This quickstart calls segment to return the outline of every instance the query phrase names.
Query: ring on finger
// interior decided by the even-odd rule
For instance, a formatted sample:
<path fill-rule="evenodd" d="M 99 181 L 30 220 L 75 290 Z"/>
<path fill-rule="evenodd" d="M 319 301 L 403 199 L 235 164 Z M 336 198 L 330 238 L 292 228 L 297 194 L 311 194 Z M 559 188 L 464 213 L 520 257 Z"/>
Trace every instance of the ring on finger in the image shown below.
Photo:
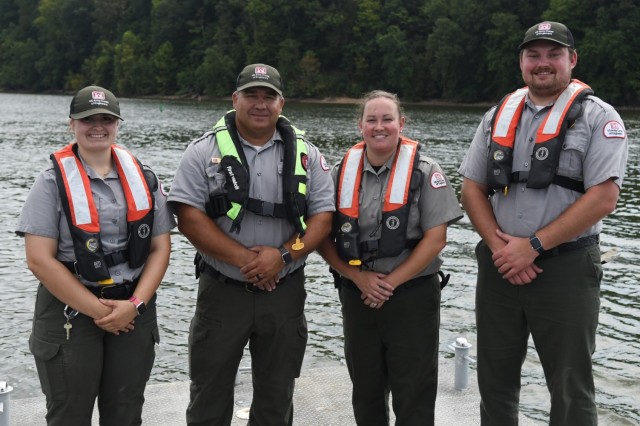
<path fill-rule="evenodd" d="M 376 303 L 372 303 L 369 305 L 371 308 L 374 308 L 378 305 Z"/>

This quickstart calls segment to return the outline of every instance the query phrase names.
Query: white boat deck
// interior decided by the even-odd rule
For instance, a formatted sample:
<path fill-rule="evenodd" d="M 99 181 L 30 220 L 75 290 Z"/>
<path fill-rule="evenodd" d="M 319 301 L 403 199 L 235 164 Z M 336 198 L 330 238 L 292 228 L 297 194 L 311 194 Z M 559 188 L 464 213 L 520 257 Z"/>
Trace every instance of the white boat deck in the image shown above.
<path fill-rule="evenodd" d="M 351 405 L 351 385 L 346 366 L 336 365 L 327 367 L 305 369 L 296 383 L 294 398 L 294 426 L 355 426 Z M 479 397 L 475 369 L 470 369 L 468 389 L 460 391 L 454 388 L 455 367 L 453 358 L 441 358 L 439 368 L 439 387 L 436 408 L 435 424 L 439 426 L 468 426 L 479 425 Z M 185 411 L 189 401 L 189 382 L 184 382 L 148 385 L 145 394 L 146 400 L 143 412 L 143 425 L 179 426 L 185 424 Z M 40 426 L 45 424 L 45 401 L 43 397 L 10 400 L 12 426 Z M 252 393 L 250 372 L 240 372 L 240 382 L 236 387 L 235 395 L 236 411 L 232 425 L 247 425 L 247 420 L 242 415 L 248 413 Z M 520 425 L 530 426 L 540 424 L 521 416 Z M 92 425 L 98 425 L 98 412 L 94 411 Z"/>

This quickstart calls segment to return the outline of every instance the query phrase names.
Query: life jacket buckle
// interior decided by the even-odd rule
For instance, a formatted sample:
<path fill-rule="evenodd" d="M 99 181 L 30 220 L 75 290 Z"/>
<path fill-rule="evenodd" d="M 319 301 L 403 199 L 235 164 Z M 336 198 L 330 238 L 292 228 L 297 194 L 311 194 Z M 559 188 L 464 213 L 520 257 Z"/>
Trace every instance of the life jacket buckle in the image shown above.
<path fill-rule="evenodd" d="M 262 216 L 275 217 L 274 215 L 275 209 L 275 204 L 270 202 L 264 201 L 262 201 L 261 204 Z"/>

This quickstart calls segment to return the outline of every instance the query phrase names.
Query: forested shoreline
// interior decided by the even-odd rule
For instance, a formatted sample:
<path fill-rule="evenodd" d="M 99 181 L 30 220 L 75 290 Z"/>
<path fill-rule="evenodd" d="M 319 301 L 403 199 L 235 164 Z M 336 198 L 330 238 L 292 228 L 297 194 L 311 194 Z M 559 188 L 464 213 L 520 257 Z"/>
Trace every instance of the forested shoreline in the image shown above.
<path fill-rule="evenodd" d="M 231 94 L 238 71 L 247 63 L 266 62 L 278 68 L 283 76 L 287 98 L 357 98 L 364 92 L 378 87 L 398 93 L 407 102 L 493 103 L 506 93 L 523 85 L 519 72 L 517 47 L 526 29 L 541 20 L 561 21 L 571 27 L 580 57 L 573 76 L 591 85 L 598 96 L 617 106 L 639 106 L 640 87 L 640 6 L 636 0 L 315 0 L 0 0 L 0 90 L 16 92 L 68 92 L 93 83 L 109 87 L 120 96 L 203 96 L 215 98 Z"/>

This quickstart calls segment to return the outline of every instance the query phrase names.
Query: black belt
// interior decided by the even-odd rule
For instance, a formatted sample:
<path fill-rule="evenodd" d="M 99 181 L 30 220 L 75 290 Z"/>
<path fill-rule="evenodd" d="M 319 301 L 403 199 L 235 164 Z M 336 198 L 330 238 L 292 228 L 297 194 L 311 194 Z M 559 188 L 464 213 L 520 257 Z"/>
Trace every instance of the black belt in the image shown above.
<path fill-rule="evenodd" d="M 542 259 L 557 256 L 563 253 L 579 249 L 588 247 L 594 245 L 599 244 L 599 235 L 595 235 L 579 238 L 578 240 L 566 243 L 561 244 L 557 246 L 552 249 L 546 250 L 538 256 L 538 259 Z"/>
<path fill-rule="evenodd" d="M 242 281 L 238 280 L 228 277 L 217 270 L 207 263 L 201 260 L 200 265 L 200 271 L 206 274 L 219 281 L 244 287 L 247 291 L 256 293 L 260 293 L 265 291 L 256 286 L 251 282 Z M 285 276 L 278 281 L 277 285 L 283 285 L 290 278 L 299 273 L 303 271 L 303 265 Z"/>
<path fill-rule="evenodd" d="M 115 300 L 128 300 L 133 294 L 138 283 L 138 279 L 135 280 L 111 285 L 90 286 L 86 286 L 86 288 L 99 298 Z"/>
<path fill-rule="evenodd" d="M 115 300 L 127 300 L 132 296 L 138 283 L 138 279 L 133 281 L 129 281 L 118 284 L 94 286 L 86 286 L 86 288 L 99 298 Z M 75 262 L 63 262 L 62 263 L 72 274 L 77 274 L 75 267 Z M 116 253 L 122 253 L 121 251 Z"/>

